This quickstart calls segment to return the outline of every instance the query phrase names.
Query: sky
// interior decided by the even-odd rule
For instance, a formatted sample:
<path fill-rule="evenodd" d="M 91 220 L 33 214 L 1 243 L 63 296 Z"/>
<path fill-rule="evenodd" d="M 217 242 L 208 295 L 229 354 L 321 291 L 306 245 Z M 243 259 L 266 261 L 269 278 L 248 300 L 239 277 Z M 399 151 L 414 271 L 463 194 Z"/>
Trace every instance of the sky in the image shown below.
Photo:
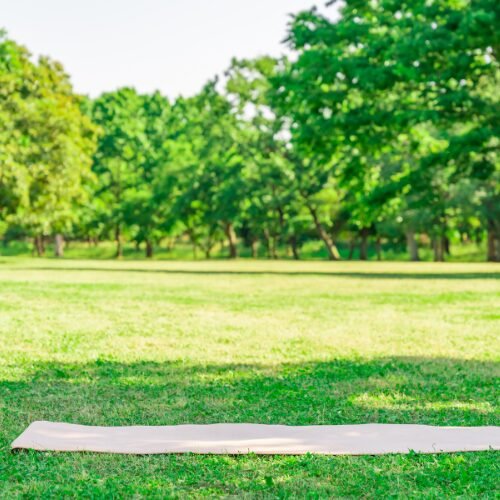
<path fill-rule="evenodd" d="M 133 86 L 140 92 L 160 91 L 173 99 L 179 95 L 189 96 L 198 92 L 206 81 L 227 68 L 232 57 L 247 58 L 268 54 L 277 56 L 287 51 L 283 43 L 291 13 L 317 6 L 330 17 L 336 17 L 335 7 L 324 9 L 325 0 L 40 0 L 0 0 L 0 28 L 6 29 L 9 37 L 26 46 L 34 56 L 47 55 L 63 64 L 77 92 L 93 96 L 124 86 Z"/>

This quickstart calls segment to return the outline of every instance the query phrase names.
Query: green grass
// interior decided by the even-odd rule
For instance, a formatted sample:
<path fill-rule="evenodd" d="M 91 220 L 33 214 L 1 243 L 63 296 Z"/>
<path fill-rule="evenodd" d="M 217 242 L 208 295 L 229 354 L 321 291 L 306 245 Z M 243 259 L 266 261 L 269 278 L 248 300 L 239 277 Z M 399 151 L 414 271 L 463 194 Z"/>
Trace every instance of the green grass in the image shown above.
<path fill-rule="evenodd" d="M 302 497 L 350 496 L 383 497 L 500 496 L 497 484 L 499 465 L 497 452 L 372 457 L 145 456 L 21 452 L 12 455 L 9 444 L 33 419 L 105 425 L 253 422 L 282 424 L 415 423 L 446 425 L 498 425 L 498 381 L 500 269 L 495 265 L 484 264 L 273 262 L 173 262 L 42 260 L 0 257 L 0 497 L 82 496 L 87 497 L 193 496 Z"/>

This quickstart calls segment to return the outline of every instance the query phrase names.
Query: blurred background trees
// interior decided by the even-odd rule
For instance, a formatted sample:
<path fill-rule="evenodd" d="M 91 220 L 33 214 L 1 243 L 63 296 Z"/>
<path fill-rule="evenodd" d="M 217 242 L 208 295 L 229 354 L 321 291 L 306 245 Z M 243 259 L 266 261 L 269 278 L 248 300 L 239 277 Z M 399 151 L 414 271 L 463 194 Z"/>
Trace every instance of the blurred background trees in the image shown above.
<path fill-rule="evenodd" d="M 443 261 L 456 245 L 482 241 L 488 261 L 500 261 L 499 124 L 499 6 L 496 1 L 417 0 L 409 4 L 387 0 L 346 0 L 335 23 L 313 9 L 293 16 L 286 41 L 294 57 L 277 59 L 234 60 L 223 77 L 209 81 L 198 95 L 170 102 L 160 94 L 141 95 L 129 87 L 106 93 L 93 100 L 75 95 L 61 65 L 44 57 L 35 63 L 25 49 L 3 35 L 0 39 L 0 231 L 5 241 L 31 237 L 36 254 L 44 254 L 46 241 L 54 239 L 55 254 L 62 255 L 64 240 L 115 241 L 115 256 L 122 257 L 124 242 L 132 242 L 152 258 L 155 247 L 171 248 L 177 241 L 188 241 L 195 255 L 209 257 L 216 251 L 234 259 L 239 255 L 300 258 L 307 243 L 319 242 L 327 259 L 382 257 L 388 248 L 406 248 L 409 260 L 420 260 L 422 246 L 432 249 L 434 261 Z"/>

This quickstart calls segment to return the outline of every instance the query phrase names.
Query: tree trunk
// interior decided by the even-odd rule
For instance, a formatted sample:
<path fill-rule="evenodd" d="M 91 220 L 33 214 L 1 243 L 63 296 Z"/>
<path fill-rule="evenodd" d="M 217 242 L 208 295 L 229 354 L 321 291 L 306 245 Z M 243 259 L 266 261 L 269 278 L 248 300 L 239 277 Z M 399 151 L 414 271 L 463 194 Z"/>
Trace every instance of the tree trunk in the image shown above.
<path fill-rule="evenodd" d="M 290 241 L 290 246 L 294 260 L 300 260 L 300 256 L 298 248 L 297 239 L 295 235 L 292 235 L 290 238 L 289 243 Z"/>
<path fill-rule="evenodd" d="M 406 231 L 407 247 L 411 262 L 412 261 L 420 261 L 419 252 L 417 243 L 414 232 L 410 230 Z"/>
<path fill-rule="evenodd" d="M 360 232 L 361 239 L 360 246 L 360 260 L 364 261 L 368 259 L 368 237 L 369 229 L 367 228 L 362 228 Z"/>
<path fill-rule="evenodd" d="M 340 255 L 336 246 L 323 226 L 318 216 L 316 209 L 309 205 L 307 205 L 313 219 L 317 232 L 320 238 L 323 242 L 327 250 L 329 260 L 340 260 Z"/>
<path fill-rule="evenodd" d="M 232 223 L 226 223 L 225 226 L 225 232 L 229 246 L 229 258 L 234 259 L 238 257 L 236 238 L 236 235 Z"/>
<path fill-rule="evenodd" d="M 381 241 L 381 237 L 379 236 L 377 236 L 376 241 L 376 248 L 377 260 L 380 261 L 382 260 L 382 252 Z"/>
<path fill-rule="evenodd" d="M 487 236 L 487 260 L 490 262 L 496 262 L 500 261 L 500 256 L 498 252 L 497 241 L 496 235 L 495 224 L 493 220 L 489 219 L 488 221 Z"/>
<path fill-rule="evenodd" d="M 60 258 L 64 257 L 64 239 L 62 234 L 58 233 L 56 233 L 54 241 L 54 245 L 55 257 Z"/>
<path fill-rule="evenodd" d="M 444 247 L 442 239 L 438 244 L 438 250 L 439 248 L 438 255 L 438 262 L 444 262 L 445 260 Z"/>
<path fill-rule="evenodd" d="M 444 262 L 444 253 L 443 238 L 441 237 L 435 237 L 433 240 L 434 257 L 434 261 L 437 262 Z"/>
<path fill-rule="evenodd" d="M 257 243 L 258 243 L 256 239 L 252 239 L 251 242 L 251 257 L 254 259 L 258 258 L 257 257 Z"/>
<path fill-rule="evenodd" d="M 447 236 L 443 236 L 441 242 L 441 243 L 443 250 L 443 256 L 446 255 L 450 256 L 451 254 L 451 244 L 449 239 Z"/>
<path fill-rule="evenodd" d="M 118 260 L 119 259 L 123 257 L 123 247 L 121 231 L 121 225 L 117 223 L 115 230 L 116 253 L 115 256 Z"/>
<path fill-rule="evenodd" d="M 267 256 L 270 260 L 272 257 L 272 248 L 271 237 L 268 229 L 267 228 L 263 231 L 266 244 Z"/>
<path fill-rule="evenodd" d="M 192 246 L 193 259 L 196 260 L 197 258 L 197 244 L 194 231 L 193 229 L 188 229 L 186 232 L 188 236 Z"/>
<path fill-rule="evenodd" d="M 277 238 L 274 236 L 270 238 L 270 247 L 271 257 L 272 259 L 277 260 L 278 258 L 276 247 L 277 247 L 276 242 L 277 242 Z"/>
<path fill-rule="evenodd" d="M 352 260 L 353 259 L 356 242 L 355 238 L 352 238 L 349 243 L 349 249 L 348 260 Z"/>
<path fill-rule="evenodd" d="M 44 253 L 45 250 L 43 240 L 43 236 L 41 235 L 36 235 L 34 239 L 34 245 L 37 257 L 42 257 Z"/>
<path fill-rule="evenodd" d="M 269 230 L 268 229 L 264 229 L 264 236 L 266 241 L 267 257 L 270 259 L 277 259 L 278 257 L 276 251 L 276 238 L 270 234 Z"/>
<path fill-rule="evenodd" d="M 152 258 L 154 253 L 154 249 L 153 244 L 151 240 L 147 239 L 146 242 L 146 250 L 145 252 L 146 258 Z"/>

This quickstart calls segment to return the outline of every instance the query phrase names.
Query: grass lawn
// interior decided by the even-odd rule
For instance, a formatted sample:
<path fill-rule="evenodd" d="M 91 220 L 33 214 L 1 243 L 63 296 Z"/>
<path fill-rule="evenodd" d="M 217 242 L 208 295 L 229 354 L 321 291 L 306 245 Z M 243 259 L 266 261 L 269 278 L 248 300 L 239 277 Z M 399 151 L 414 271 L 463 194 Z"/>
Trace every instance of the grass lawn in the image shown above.
<path fill-rule="evenodd" d="M 272 262 L 166 262 L 62 261 L 0 257 L 0 496 L 169 496 L 238 495 L 254 497 L 341 496 L 387 497 L 498 496 L 499 456 L 496 452 L 372 457 L 138 456 L 22 452 L 11 454 L 9 443 L 33 420 L 65 421 L 83 424 L 110 425 L 245 422 L 284 424 L 411 423 L 446 425 L 498 425 L 499 326 L 500 267 L 487 264 Z"/>

